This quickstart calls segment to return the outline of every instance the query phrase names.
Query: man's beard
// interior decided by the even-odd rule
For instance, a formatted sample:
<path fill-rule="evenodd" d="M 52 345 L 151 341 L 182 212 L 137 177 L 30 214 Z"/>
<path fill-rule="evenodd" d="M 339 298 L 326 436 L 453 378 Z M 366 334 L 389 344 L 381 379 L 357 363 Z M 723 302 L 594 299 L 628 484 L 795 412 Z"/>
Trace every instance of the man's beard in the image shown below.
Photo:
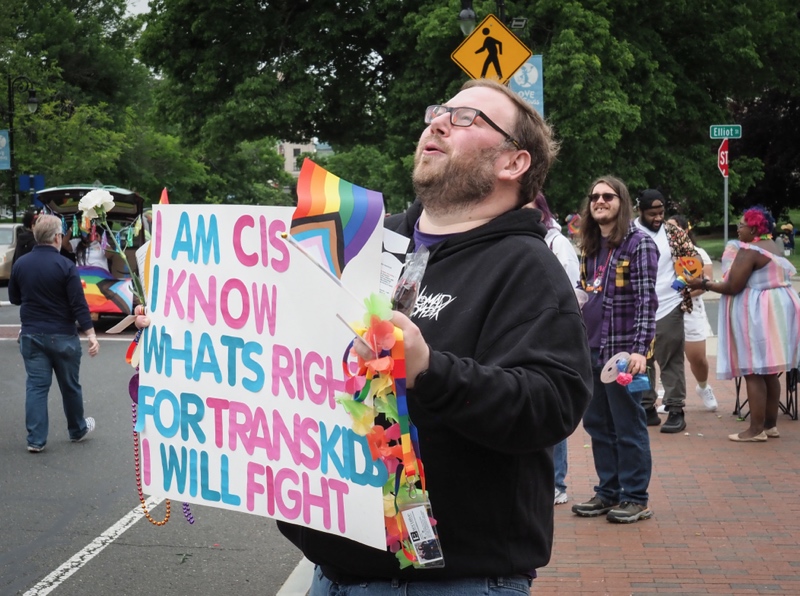
<path fill-rule="evenodd" d="M 424 208 L 431 214 L 442 216 L 462 211 L 465 208 L 481 203 L 493 190 L 496 182 L 496 175 L 494 171 L 494 162 L 503 150 L 499 146 L 481 150 L 475 153 L 454 158 L 449 153 L 431 159 L 430 163 L 422 164 L 426 158 L 419 151 L 415 157 L 415 166 L 413 176 L 414 190 Z M 435 162 L 444 159 L 444 164 Z"/>

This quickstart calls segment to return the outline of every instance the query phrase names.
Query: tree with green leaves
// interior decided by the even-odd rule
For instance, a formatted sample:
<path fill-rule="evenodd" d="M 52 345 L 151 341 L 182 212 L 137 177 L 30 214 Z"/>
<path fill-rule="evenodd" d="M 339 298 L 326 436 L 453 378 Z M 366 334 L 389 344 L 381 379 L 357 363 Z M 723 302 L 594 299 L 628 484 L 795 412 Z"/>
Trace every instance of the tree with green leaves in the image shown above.
<path fill-rule="evenodd" d="M 160 105 L 189 137 L 208 146 L 228 147 L 237 140 L 272 136 L 294 141 L 318 137 L 331 143 L 339 156 L 328 163 L 336 174 L 360 176 L 352 181 L 385 192 L 392 210 L 401 209 L 413 196 L 409 180 L 414 145 L 421 130 L 424 107 L 451 96 L 466 78 L 449 57 L 461 39 L 456 19 L 460 5 L 454 0 L 355 0 L 277 1 L 244 6 L 233 0 L 160 0 L 153 5 L 141 43 L 142 57 L 167 81 Z M 578 204 L 592 178 L 610 172 L 625 178 L 633 191 L 654 185 L 670 196 L 676 207 L 692 215 L 721 219 L 721 183 L 716 168 L 716 146 L 708 137 L 709 125 L 732 121 L 735 103 L 753 101 L 777 87 L 792 87 L 796 97 L 800 57 L 796 9 L 789 0 L 691 0 L 666 5 L 618 0 L 603 3 L 544 0 L 536 3 L 506 2 L 507 15 L 528 17 L 528 26 L 517 34 L 534 52 L 544 54 L 545 110 L 562 143 L 560 159 L 550 176 L 547 192 L 560 211 Z M 761 154 L 736 154 L 731 166 L 731 191 L 744 198 L 764 174 Z M 495 8 L 494 1 L 476 0 L 473 5 L 480 19 Z M 784 201 L 800 203 L 796 193 Z"/>
<path fill-rule="evenodd" d="M 153 101 L 163 83 L 154 78 L 149 69 L 136 58 L 135 46 L 144 23 L 143 16 L 127 17 L 125 0 L 7 0 L 0 10 L 0 64 L 4 73 L 23 74 L 33 80 L 41 106 L 34 116 L 19 108 L 23 97 L 17 97 L 15 128 L 17 173 L 43 173 L 48 186 L 99 181 L 137 190 L 149 202 L 157 201 L 163 186 L 168 188 L 172 202 L 221 202 L 229 198 L 233 187 L 239 187 L 238 198 L 251 202 L 288 203 L 292 200 L 281 189 L 289 182 L 274 151 L 274 139 L 233 140 L 218 159 L 185 135 L 179 125 L 168 123 Z M 6 182 L 3 195 L 12 195 Z"/>

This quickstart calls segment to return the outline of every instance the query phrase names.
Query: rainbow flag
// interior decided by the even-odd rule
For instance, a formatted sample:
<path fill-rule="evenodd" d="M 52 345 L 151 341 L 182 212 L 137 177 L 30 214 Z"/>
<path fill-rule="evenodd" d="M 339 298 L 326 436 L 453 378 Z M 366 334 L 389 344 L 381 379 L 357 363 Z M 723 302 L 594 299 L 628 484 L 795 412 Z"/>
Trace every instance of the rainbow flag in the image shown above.
<path fill-rule="evenodd" d="M 131 278 L 116 279 L 110 272 L 100 267 L 90 266 L 78 266 L 77 269 L 81 279 L 85 297 L 91 313 L 127 315 L 133 313 L 133 293 L 131 289 Z"/>
<path fill-rule="evenodd" d="M 320 261 L 340 280 L 345 267 L 362 249 L 378 225 L 382 222 L 384 210 L 382 194 L 355 185 L 341 179 L 306 158 L 301 169 L 297 187 L 298 204 L 292 217 L 290 232 L 296 241 L 307 251 L 319 257 Z"/>

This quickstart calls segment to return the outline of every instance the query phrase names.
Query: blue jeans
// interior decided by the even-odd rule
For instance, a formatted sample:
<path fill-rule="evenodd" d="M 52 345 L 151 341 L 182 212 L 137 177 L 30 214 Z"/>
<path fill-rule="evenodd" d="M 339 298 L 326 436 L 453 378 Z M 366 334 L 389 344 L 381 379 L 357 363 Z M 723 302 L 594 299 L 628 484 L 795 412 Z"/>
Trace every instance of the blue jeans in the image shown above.
<path fill-rule="evenodd" d="M 567 439 L 565 439 L 553 447 L 553 457 L 555 477 L 555 488 L 562 492 L 566 492 L 567 487 L 565 482 L 565 478 L 568 471 L 568 452 Z"/>
<path fill-rule="evenodd" d="M 523 576 L 516 576 L 500 578 L 467 578 L 458 580 L 436 581 L 409 581 L 401 580 L 367 581 L 350 584 L 337 584 L 332 582 L 322 574 L 318 565 L 314 572 L 314 577 L 309 596 L 509 596 L 530 595 L 531 580 Z"/>
<path fill-rule="evenodd" d="M 70 439 L 77 440 L 84 436 L 87 430 L 84 414 L 82 391 L 79 381 L 79 375 L 81 356 L 81 345 L 77 335 L 30 334 L 20 336 L 20 351 L 22 355 L 27 375 L 25 408 L 28 446 L 44 447 L 47 441 L 49 425 L 48 412 L 48 396 L 54 372 L 62 395 L 63 407 L 67 422 Z"/>
<path fill-rule="evenodd" d="M 641 403 L 642 392 L 629 393 L 626 388 L 617 383 L 605 384 L 600 381 L 601 366 L 593 366 L 594 389 L 592 397 L 583 418 L 584 428 L 591 437 L 595 467 L 599 480 L 594 492 L 604 501 L 614 503 L 628 501 L 645 505 L 648 501 L 648 488 L 651 475 L 652 465 L 649 436 L 647 429 L 645 410 Z M 592 350 L 592 361 L 597 362 L 599 355 L 598 350 Z"/>

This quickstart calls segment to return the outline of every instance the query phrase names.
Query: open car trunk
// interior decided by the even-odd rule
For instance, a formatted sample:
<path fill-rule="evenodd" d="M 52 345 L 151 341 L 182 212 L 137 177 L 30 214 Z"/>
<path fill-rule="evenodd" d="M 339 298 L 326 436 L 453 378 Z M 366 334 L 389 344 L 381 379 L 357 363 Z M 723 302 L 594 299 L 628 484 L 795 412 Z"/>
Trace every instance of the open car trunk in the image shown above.
<path fill-rule="evenodd" d="M 138 235 L 134 236 L 132 245 L 125 248 L 127 262 L 115 253 L 110 260 L 108 271 L 100 267 L 78 266 L 79 271 L 92 318 L 96 320 L 101 314 L 121 316 L 133 313 L 134 300 L 128 263 L 136 270 L 135 250 L 145 242 L 145 229 L 143 225 Z M 134 191 L 113 186 L 68 185 L 49 188 L 37 192 L 37 198 L 44 206 L 46 210 L 64 219 L 68 227 L 72 225 L 73 217 L 80 218 L 79 202 L 87 193 L 98 188 L 104 189 L 114 197 L 115 207 L 107 213 L 107 220 L 112 230 L 125 229 L 134 225 L 137 219 L 143 217 L 144 207 L 144 199 Z"/>

